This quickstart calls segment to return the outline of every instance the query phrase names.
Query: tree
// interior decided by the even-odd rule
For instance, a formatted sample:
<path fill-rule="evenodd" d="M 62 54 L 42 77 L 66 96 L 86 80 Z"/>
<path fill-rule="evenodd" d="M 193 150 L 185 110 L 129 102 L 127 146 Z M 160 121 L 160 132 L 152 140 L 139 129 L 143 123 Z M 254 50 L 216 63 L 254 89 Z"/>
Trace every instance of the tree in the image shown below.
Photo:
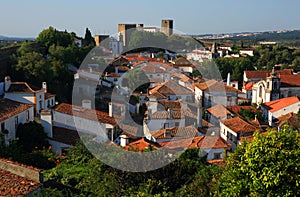
<path fill-rule="evenodd" d="M 217 194 L 221 196 L 299 196 L 300 192 L 299 188 L 300 184 L 300 140 L 299 131 L 286 126 L 278 132 L 276 129 L 269 130 L 265 133 L 261 133 L 255 132 L 253 140 L 247 143 L 245 142 L 237 148 L 235 152 L 228 157 L 227 161 L 227 166 L 220 180 Z"/>
<path fill-rule="evenodd" d="M 142 69 L 138 68 L 126 73 L 126 74 L 123 80 L 123 84 L 122 85 L 129 88 L 131 91 L 146 92 L 147 92 L 147 88 L 149 87 L 149 80 L 148 78 Z"/>
<path fill-rule="evenodd" d="M 43 147 L 49 147 L 49 144 L 47 140 L 47 135 L 44 131 L 43 127 L 39 124 L 35 122 L 28 122 L 30 123 L 20 124 L 17 129 L 16 136 L 18 139 L 18 143 L 25 151 L 30 152 L 35 149 L 43 149 Z"/>
<path fill-rule="evenodd" d="M 93 38 L 91 33 L 89 29 L 87 28 L 86 28 L 84 40 L 84 42 L 86 46 L 91 46 L 89 45 L 94 46 L 95 46 L 95 43 L 94 38 Z"/>

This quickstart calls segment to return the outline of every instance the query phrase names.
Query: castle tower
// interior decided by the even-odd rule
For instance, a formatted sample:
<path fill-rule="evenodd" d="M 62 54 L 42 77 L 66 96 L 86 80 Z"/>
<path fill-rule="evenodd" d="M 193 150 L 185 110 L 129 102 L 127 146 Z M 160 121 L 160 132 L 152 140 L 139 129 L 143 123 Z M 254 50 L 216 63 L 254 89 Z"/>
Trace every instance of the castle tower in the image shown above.
<path fill-rule="evenodd" d="M 123 37 L 123 46 L 127 46 L 129 43 L 130 37 L 132 32 L 137 29 L 137 25 L 135 24 L 118 24 L 118 33 L 121 33 Z M 139 23 L 139 27 L 141 27 L 144 25 L 140 24 Z"/>
<path fill-rule="evenodd" d="M 172 35 L 173 33 L 173 20 L 162 20 L 161 27 L 161 32 L 168 36 Z"/>

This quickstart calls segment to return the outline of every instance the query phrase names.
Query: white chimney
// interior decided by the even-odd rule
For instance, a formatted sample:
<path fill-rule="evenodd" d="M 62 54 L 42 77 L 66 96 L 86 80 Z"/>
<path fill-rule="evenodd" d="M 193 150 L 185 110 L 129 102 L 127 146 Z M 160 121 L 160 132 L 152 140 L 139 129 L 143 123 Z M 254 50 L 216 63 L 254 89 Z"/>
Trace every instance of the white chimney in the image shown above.
<path fill-rule="evenodd" d="M 227 86 L 230 86 L 230 73 L 228 73 L 227 80 Z"/>
<path fill-rule="evenodd" d="M 82 100 L 82 107 L 86 109 L 92 109 L 92 105 L 91 107 L 92 103 L 91 105 L 91 100 Z"/>
<path fill-rule="evenodd" d="M 168 118 L 171 119 L 173 118 L 173 110 L 169 109 L 168 110 Z"/>
<path fill-rule="evenodd" d="M 44 130 L 48 137 L 52 138 L 53 137 L 52 126 L 52 115 L 50 110 L 42 110 L 41 113 L 41 124 L 44 128 Z"/>
<path fill-rule="evenodd" d="M 109 102 L 109 116 L 112 117 L 113 115 L 113 109 L 112 102 Z"/>
<path fill-rule="evenodd" d="M 47 93 L 47 83 L 45 82 L 42 83 L 42 88 L 43 88 L 45 93 Z"/>
<path fill-rule="evenodd" d="M 125 135 L 121 135 L 120 138 L 120 146 L 122 147 L 126 147 L 128 143 L 128 137 Z"/>
<path fill-rule="evenodd" d="M 5 91 L 6 93 L 9 89 L 11 85 L 11 78 L 8 76 L 6 76 L 5 79 Z"/>
<path fill-rule="evenodd" d="M 199 104 L 198 103 L 197 110 L 197 124 L 198 128 L 202 128 L 202 110 Z"/>

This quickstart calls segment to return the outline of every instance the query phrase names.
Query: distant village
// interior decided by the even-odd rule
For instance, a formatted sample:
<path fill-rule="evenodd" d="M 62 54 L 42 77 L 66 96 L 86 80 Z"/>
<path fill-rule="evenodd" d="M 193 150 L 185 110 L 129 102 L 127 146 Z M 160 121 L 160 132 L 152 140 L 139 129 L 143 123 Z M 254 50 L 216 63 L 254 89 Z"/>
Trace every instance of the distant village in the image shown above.
<path fill-rule="evenodd" d="M 255 132 L 265 132 L 269 128 L 281 129 L 284 124 L 300 128 L 298 117 L 300 106 L 300 74 L 296 73 L 291 69 L 277 70 L 274 65 L 273 70 L 258 70 L 244 71 L 242 84 L 231 79 L 230 72 L 225 80 L 208 79 L 203 76 L 194 74 L 204 61 L 211 61 L 215 58 L 241 58 L 247 56 L 254 56 L 254 48 L 244 48 L 235 54 L 231 53 L 232 45 L 214 45 L 179 54 L 166 49 L 152 48 L 141 48 L 137 50 L 129 51 L 124 50 L 129 41 L 131 29 L 150 32 L 161 32 L 168 36 L 173 35 L 173 20 L 161 20 L 161 27 L 146 27 L 142 24 L 119 24 L 117 37 L 106 35 L 95 35 L 94 39 L 97 47 L 110 58 L 106 68 L 101 70 L 97 64 L 87 64 L 84 68 L 70 69 L 74 74 L 74 80 L 78 82 L 73 91 L 73 95 L 95 95 L 94 99 L 101 101 L 101 107 L 95 107 L 95 102 L 91 99 L 82 97 L 81 103 L 57 103 L 55 92 L 48 92 L 47 82 L 43 82 L 40 87 L 33 86 L 28 82 L 14 81 L 8 76 L 1 80 L 0 85 L 0 130 L 7 145 L 16 138 L 17 125 L 35 121 L 42 125 L 46 133 L 53 152 L 59 155 L 63 155 L 80 140 L 80 135 L 89 134 L 106 143 L 111 142 L 116 146 L 129 151 L 133 150 L 141 152 L 165 147 L 171 152 L 193 148 L 197 148 L 206 153 L 208 162 L 214 164 L 223 163 L 226 156 L 234 151 L 241 144 L 252 139 Z M 0 169 L 4 166 L 8 175 L 26 172 L 25 179 L 30 187 L 24 186 L 29 194 L 38 189 L 42 183 L 40 171 L 2 159 L 0 163 Z M 127 74 L 137 69 L 142 71 L 147 78 L 149 83 L 147 87 L 139 91 L 131 90 L 123 84 Z M 129 99 L 125 102 L 111 99 L 113 90 Z M 125 120 L 129 117 L 137 120 L 139 126 L 132 125 Z M 75 38 L 75 42 L 80 48 L 83 41 L 79 38 Z M 261 44 L 274 45 L 278 43 L 266 43 Z"/>

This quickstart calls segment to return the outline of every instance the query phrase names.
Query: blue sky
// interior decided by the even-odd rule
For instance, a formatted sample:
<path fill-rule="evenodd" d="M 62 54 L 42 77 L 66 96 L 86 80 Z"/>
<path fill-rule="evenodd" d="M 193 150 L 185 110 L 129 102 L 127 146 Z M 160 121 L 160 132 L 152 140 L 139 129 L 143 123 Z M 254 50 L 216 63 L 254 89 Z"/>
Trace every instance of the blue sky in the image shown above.
<path fill-rule="evenodd" d="M 35 0 L 4 0 L 0 2 L 0 35 L 11 36 L 32 37 L 36 37 L 40 31 L 50 26 L 54 26 L 56 29 L 72 31 L 76 32 L 79 36 L 83 36 L 86 26 L 92 31 L 92 34 L 113 34 L 117 32 L 117 23 L 142 23 L 146 26 L 160 26 L 161 19 L 168 19 L 170 18 L 174 20 L 174 28 L 184 33 L 193 34 L 216 33 L 277 30 L 286 29 L 300 29 L 300 17 L 299 13 L 300 1 L 296 0 L 251 0 L 247 1 L 239 0 L 216 0 L 212 1 L 208 0 L 187 0 L 183 1 L 173 0 L 86 0 L 53 0 L 49 1 Z"/>

